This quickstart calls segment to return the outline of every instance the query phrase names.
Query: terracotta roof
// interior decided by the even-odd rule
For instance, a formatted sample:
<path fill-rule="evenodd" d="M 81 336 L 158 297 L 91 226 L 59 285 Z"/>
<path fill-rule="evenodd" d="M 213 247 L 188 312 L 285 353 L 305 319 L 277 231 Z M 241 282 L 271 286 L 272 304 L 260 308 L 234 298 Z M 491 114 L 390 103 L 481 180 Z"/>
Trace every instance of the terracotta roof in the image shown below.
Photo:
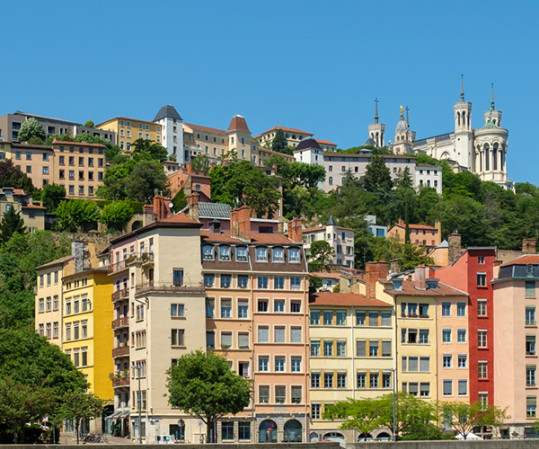
<path fill-rule="evenodd" d="M 24 190 L 22 189 L 12 189 L 13 194 L 16 195 L 25 195 Z M 1 193 L 5 193 L 4 190 L 6 187 L 2 188 L 0 190 Z"/>
<path fill-rule="evenodd" d="M 101 144 L 97 144 L 82 142 L 73 142 L 61 141 L 53 140 L 53 145 L 57 145 L 64 144 L 62 145 L 81 146 L 90 146 L 94 147 L 105 148 L 105 146 Z"/>
<path fill-rule="evenodd" d="M 240 115 L 235 115 L 232 119 L 229 126 L 228 131 L 234 130 L 238 130 L 245 131 L 250 133 L 250 131 L 247 125 L 245 118 Z"/>
<path fill-rule="evenodd" d="M 338 293 L 321 292 L 310 295 L 309 302 L 310 306 L 314 305 L 343 306 L 380 307 L 392 308 L 392 305 L 376 299 L 368 299 L 365 295 L 350 293 Z"/>
<path fill-rule="evenodd" d="M 209 127 L 202 126 L 189 123 L 183 123 L 187 126 L 194 129 L 205 132 L 210 133 L 224 135 L 228 134 L 227 133 L 227 132 L 223 130 Z"/>
<path fill-rule="evenodd" d="M 412 229 L 421 229 L 437 231 L 437 228 L 427 225 L 423 224 L 409 224 L 409 228 Z M 390 228 L 396 227 L 405 228 L 405 226 L 404 224 L 396 223 Z"/>
<path fill-rule="evenodd" d="M 523 255 L 513 260 L 507 262 L 502 265 L 503 266 L 518 265 L 532 265 L 539 264 L 539 254 L 535 254 L 531 255 Z"/>
<path fill-rule="evenodd" d="M 51 266 L 60 265 L 58 264 L 63 264 L 68 261 L 72 259 L 74 257 L 71 255 L 67 256 L 65 256 L 63 257 L 50 262 L 37 267 L 36 266 L 36 270 L 37 270 Z"/>
<path fill-rule="evenodd" d="M 129 120 L 129 121 L 145 123 L 149 124 L 156 125 L 155 123 L 150 121 L 133 118 L 122 116 L 118 116 L 105 121 L 99 124 L 95 125 L 96 128 L 99 128 L 100 126 L 113 121 L 122 119 L 125 120 Z M 158 123 L 157 126 L 159 126 Z"/>
<path fill-rule="evenodd" d="M 341 277 L 340 273 L 336 273 L 316 272 L 310 272 L 309 274 L 312 276 L 320 277 L 321 278 L 340 279 Z"/>
<path fill-rule="evenodd" d="M 318 139 L 314 139 L 320 144 L 332 145 L 337 146 L 337 144 L 326 140 Z"/>
<path fill-rule="evenodd" d="M 301 245 L 301 243 L 294 242 L 282 234 L 276 233 L 249 233 L 249 241 L 246 241 L 240 238 L 234 237 L 229 233 L 213 233 L 207 230 L 201 230 L 201 236 L 205 238 L 206 241 L 225 243 L 238 244 L 243 243 L 255 245 L 261 244 L 268 245 Z"/>
<path fill-rule="evenodd" d="M 157 223 L 177 223 L 194 224 L 198 224 L 199 222 L 193 219 L 186 214 L 184 213 L 179 213 L 158 221 Z"/>
<path fill-rule="evenodd" d="M 286 132 L 300 133 L 305 134 L 310 136 L 314 135 L 312 133 L 308 132 L 298 129 L 285 127 L 279 126 L 275 126 L 270 129 L 261 133 L 257 136 L 255 137 L 259 137 L 263 134 L 270 132 L 274 130 L 280 129 Z"/>
<path fill-rule="evenodd" d="M 305 233 L 314 232 L 327 229 L 326 228 L 326 226 L 322 226 L 318 227 L 314 227 L 303 229 L 302 232 Z M 336 225 L 336 229 L 344 230 L 349 231 L 355 231 L 353 230 L 354 229 L 337 226 Z"/>
<path fill-rule="evenodd" d="M 394 296 L 404 295 L 405 296 L 470 296 L 466 292 L 450 286 L 441 282 L 438 282 L 438 288 L 421 290 L 416 287 L 417 283 L 413 281 L 404 280 L 402 284 L 402 290 L 396 291 L 392 289 L 385 290 L 390 294 Z M 383 284 L 391 286 L 392 285 L 390 281 L 381 281 Z"/>
<path fill-rule="evenodd" d="M 31 204 L 31 205 L 22 206 L 23 209 L 33 209 L 46 210 L 47 208 L 43 206 L 40 206 Z"/>

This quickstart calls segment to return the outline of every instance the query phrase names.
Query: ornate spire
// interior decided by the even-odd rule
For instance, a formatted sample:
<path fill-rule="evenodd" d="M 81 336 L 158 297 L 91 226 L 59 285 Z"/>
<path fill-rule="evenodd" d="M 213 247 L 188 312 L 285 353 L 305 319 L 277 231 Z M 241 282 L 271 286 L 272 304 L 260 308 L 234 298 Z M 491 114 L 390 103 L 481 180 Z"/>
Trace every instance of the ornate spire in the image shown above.
<path fill-rule="evenodd" d="M 403 107 L 401 104 L 400 109 L 400 120 L 404 120 L 403 113 Z"/>
<path fill-rule="evenodd" d="M 376 97 L 374 101 L 375 103 L 375 114 L 374 119 L 376 124 L 380 123 L 379 122 L 378 109 L 378 101 L 379 101 Z"/>
<path fill-rule="evenodd" d="M 495 110 L 494 92 L 494 83 L 491 83 L 491 109 L 492 111 Z"/>
<path fill-rule="evenodd" d="M 461 95 L 460 93 L 461 102 L 463 102 L 465 101 L 464 86 L 464 82 L 463 80 L 464 76 L 465 75 L 461 74 Z"/>
<path fill-rule="evenodd" d="M 409 127 L 409 108 L 410 107 L 406 106 L 406 122 Z"/>

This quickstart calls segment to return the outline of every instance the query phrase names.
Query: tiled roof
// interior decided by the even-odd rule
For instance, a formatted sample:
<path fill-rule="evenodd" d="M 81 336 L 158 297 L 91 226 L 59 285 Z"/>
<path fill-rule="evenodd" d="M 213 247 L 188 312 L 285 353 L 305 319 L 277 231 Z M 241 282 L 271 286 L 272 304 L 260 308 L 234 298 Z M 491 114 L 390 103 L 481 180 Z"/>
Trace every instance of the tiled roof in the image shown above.
<path fill-rule="evenodd" d="M 155 117 L 153 121 L 155 122 L 164 118 L 171 118 L 179 120 L 183 120 L 173 105 L 166 105 L 162 106 Z"/>
<path fill-rule="evenodd" d="M 535 254 L 531 255 L 523 255 L 513 260 L 507 262 L 502 265 L 503 266 L 518 265 L 532 265 L 539 264 L 539 254 Z"/>
<path fill-rule="evenodd" d="M 180 213 L 173 215 L 164 219 L 160 220 L 157 222 L 158 224 L 163 223 L 177 223 L 194 224 L 198 224 L 198 222 L 187 215 L 188 214 L 183 213 Z"/>
<path fill-rule="evenodd" d="M 310 272 L 309 274 L 312 276 L 320 277 L 321 278 L 336 279 L 340 279 L 341 277 L 340 273 L 335 273 L 317 272 Z"/>
<path fill-rule="evenodd" d="M 421 224 L 409 224 L 409 228 L 412 229 L 421 229 L 437 231 L 437 228 L 427 225 Z M 396 224 L 392 226 L 392 228 L 395 227 L 405 228 L 405 225 L 404 225 L 397 223 Z"/>
<path fill-rule="evenodd" d="M 326 226 L 322 226 L 318 227 L 313 227 L 304 229 L 301 231 L 305 234 L 306 233 L 314 232 L 327 229 L 326 228 Z M 337 226 L 336 225 L 336 229 L 338 229 L 348 231 L 354 231 L 352 230 L 354 229 Z"/>
<path fill-rule="evenodd" d="M 60 265 L 58 264 L 63 264 L 72 259 L 74 257 L 71 255 L 67 256 L 65 256 L 63 257 L 50 262 L 37 267 L 36 266 L 36 270 L 37 270 L 51 266 Z"/>
<path fill-rule="evenodd" d="M 245 118 L 240 115 L 235 115 L 232 119 L 229 126 L 228 131 L 237 130 L 245 131 L 250 133 L 250 131 L 247 125 Z"/>
<path fill-rule="evenodd" d="M 231 212 L 231 206 L 226 204 L 214 203 L 207 203 L 199 202 L 199 218 L 224 219 L 229 220 Z"/>
<path fill-rule="evenodd" d="M 101 144 L 97 144 L 82 142 L 73 142 L 61 141 L 53 140 L 53 145 L 61 145 L 80 146 L 89 146 L 94 147 L 105 148 L 105 146 Z"/>
<path fill-rule="evenodd" d="M 43 206 L 33 205 L 35 204 L 31 204 L 24 206 L 23 204 L 22 208 L 25 209 L 31 209 L 46 210 L 47 208 Z"/>
<path fill-rule="evenodd" d="M 322 150 L 322 149 L 319 144 L 315 139 L 311 138 L 305 138 L 298 144 L 294 151 L 299 151 L 301 150 L 310 148 Z"/>
<path fill-rule="evenodd" d="M 24 190 L 22 189 L 13 189 L 11 190 L 14 195 L 25 195 Z M 5 192 L 3 191 L 7 188 L 5 187 L 0 189 L 0 193 L 4 194 Z"/>
<path fill-rule="evenodd" d="M 337 144 L 326 140 L 318 139 L 314 139 L 320 144 L 321 144 L 337 146 Z"/>
<path fill-rule="evenodd" d="M 247 242 L 240 238 L 233 237 L 229 232 L 225 233 L 215 233 L 205 230 L 201 230 L 201 235 L 207 242 L 228 243 L 236 244 L 243 243 L 249 243 L 253 245 L 263 244 L 264 245 L 301 245 L 301 243 L 292 242 L 290 239 L 283 235 L 278 233 L 251 233 L 248 235 L 250 242 Z"/>
<path fill-rule="evenodd" d="M 150 121 L 133 118 L 122 116 L 118 116 L 96 125 L 94 126 L 98 128 L 106 123 L 122 119 L 125 120 L 150 124 L 155 125 L 155 123 Z"/>
<path fill-rule="evenodd" d="M 410 296 L 469 296 L 468 293 L 440 282 L 437 283 L 439 288 L 431 289 L 418 289 L 416 281 L 410 281 L 404 280 L 402 284 L 402 290 L 396 291 L 390 288 L 391 289 L 386 290 L 390 295 L 397 296 L 401 295 Z M 382 283 L 390 286 L 392 285 L 390 281 L 382 281 Z"/>
<path fill-rule="evenodd" d="M 374 307 L 381 307 L 392 308 L 392 305 L 376 299 L 368 299 L 365 295 L 350 293 L 338 293 L 320 292 L 310 295 L 309 302 L 310 306 L 316 305 L 320 306 L 324 305 L 331 306 L 351 306 Z"/>
<path fill-rule="evenodd" d="M 214 128 L 197 125 L 189 123 L 184 123 L 185 125 L 189 127 L 203 132 L 210 133 L 214 134 L 227 135 L 227 132 L 223 130 Z"/>
<path fill-rule="evenodd" d="M 286 132 L 300 133 L 312 136 L 313 135 L 312 133 L 297 129 L 279 126 L 275 126 L 270 129 L 261 133 L 257 136 L 255 137 L 259 137 L 263 134 L 268 133 L 274 130 L 280 129 Z"/>

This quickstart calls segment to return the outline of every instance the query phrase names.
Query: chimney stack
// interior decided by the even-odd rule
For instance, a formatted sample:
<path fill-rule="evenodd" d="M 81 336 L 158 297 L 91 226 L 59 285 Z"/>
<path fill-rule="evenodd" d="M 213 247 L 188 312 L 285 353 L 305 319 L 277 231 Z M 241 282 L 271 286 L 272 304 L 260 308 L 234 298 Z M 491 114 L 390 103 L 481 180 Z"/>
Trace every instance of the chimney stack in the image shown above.
<path fill-rule="evenodd" d="M 376 299 L 376 284 L 380 279 L 384 280 L 387 279 L 388 269 L 388 264 L 385 262 L 366 262 L 365 273 L 366 293 L 367 299 Z"/>
<path fill-rule="evenodd" d="M 528 239 L 523 239 L 522 244 L 522 252 L 524 253 L 531 254 L 535 254 L 536 252 L 536 248 L 537 240 L 532 238 L 526 238 Z"/>
<path fill-rule="evenodd" d="M 189 208 L 189 216 L 194 220 L 199 221 L 199 194 L 196 192 L 194 192 L 190 194 L 188 202 Z"/>
<path fill-rule="evenodd" d="M 415 268 L 415 280 L 416 288 L 420 290 L 426 290 L 426 268 L 424 265 L 420 265 Z"/>
<path fill-rule="evenodd" d="M 302 222 L 300 218 L 295 217 L 289 222 L 288 227 L 288 236 L 291 241 L 298 243 L 302 243 Z"/>
<path fill-rule="evenodd" d="M 239 208 L 232 210 L 230 219 L 231 235 L 234 237 L 244 239 L 249 239 L 250 229 L 251 208 L 247 206 L 243 206 Z"/>
<path fill-rule="evenodd" d="M 448 236 L 448 260 L 450 265 L 454 263 L 461 255 L 461 235 L 456 231 Z"/>
<path fill-rule="evenodd" d="M 73 241 L 71 247 L 71 251 L 74 261 L 74 272 L 77 273 L 84 271 L 84 243 L 81 241 Z"/>
<path fill-rule="evenodd" d="M 192 173 L 192 165 L 191 163 L 187 163 L 187 175 L 191 175 Z"/>

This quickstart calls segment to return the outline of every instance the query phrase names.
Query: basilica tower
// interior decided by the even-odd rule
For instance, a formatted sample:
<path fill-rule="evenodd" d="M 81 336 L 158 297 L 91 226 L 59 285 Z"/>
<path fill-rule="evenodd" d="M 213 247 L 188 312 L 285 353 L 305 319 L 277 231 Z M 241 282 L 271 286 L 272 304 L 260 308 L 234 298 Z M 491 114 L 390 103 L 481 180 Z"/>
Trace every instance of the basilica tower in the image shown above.
<path fill-rule="evenodd" d="M 461 74 L 461 88 L 460 101 L 453 105 L 455 125 L 455 141 L 453 153 L 449 158 L 457 162 L 458 162 L 460 166 L 467 167 L 470 171 L 474 171 L 473 138 L 473 131 L 471 118 L 472 108 L 472 103 L 465 101 L 464 86 L 463 81 L 463 77 Z"/>
<path fill-rule="evenodd" d="M 379 123 L 378 108 L 378 100 L 376 97 L 375 102 L 375 110 L 374 123 L 368 125 L 369 138 L 368 142 L 370 142 L 374 147 L 380 148 L 385 145 L 385 124 Z"/>
<path fill-rule="evenodd" d="M 393 144 L 393 150 L 395 154 L 403 154 L 412 153 L 412 145 L 415 138 L 415 132 L 411 131 L 409 124 L 408 107 L 406 107 L 407 116 L 405 121 L 403 114 L 403 108 L 401 105 L 400 110 L 400 118 L 397 124 L 395 132 L 395 140 Z"/>

